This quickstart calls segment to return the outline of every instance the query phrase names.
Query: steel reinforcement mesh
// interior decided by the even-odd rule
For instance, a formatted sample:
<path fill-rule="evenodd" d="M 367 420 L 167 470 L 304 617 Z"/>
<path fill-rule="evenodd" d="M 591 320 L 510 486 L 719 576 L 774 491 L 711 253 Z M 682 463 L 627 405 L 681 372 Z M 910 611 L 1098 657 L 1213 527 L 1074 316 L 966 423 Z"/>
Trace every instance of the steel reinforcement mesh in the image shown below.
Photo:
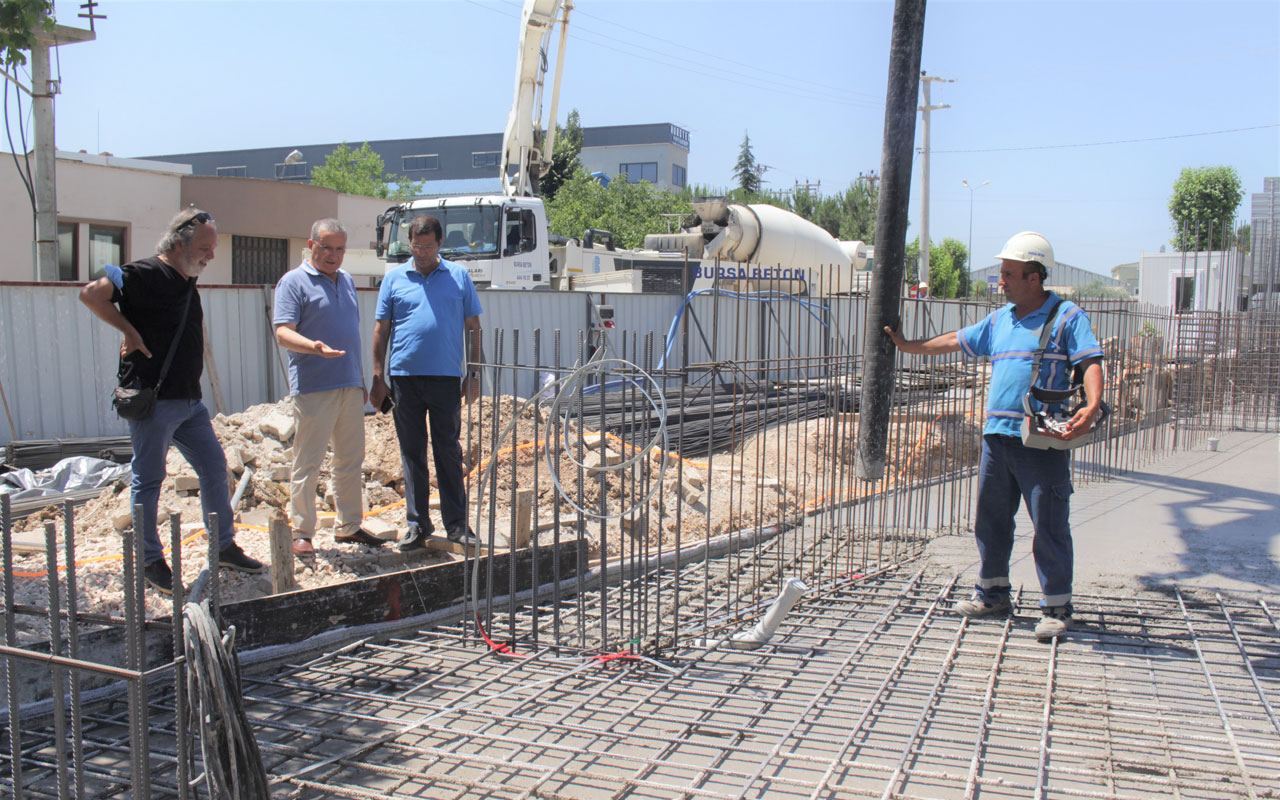
<path fill-rule="evenodd" d="M 838 577 L 813 590 L 766 646 L 752 652 L 729 649 L 719 635 L 657 658 L 498 644 L 450 629 L 352 646 L 244 680 L 245 704 L 279 798 L 803 798 L 807 797 L 986 798 L 1264 798 L 1280 794 L 1280 631 L 1274 607 L 1202 595 L 1138 598 L 1079 596 L 1072 637 L 1046 644 L 1030 634 L 1039 612 L 1020 603 L 1008 619 L 964 620 L 944 610 L 966 591 L 906 564 Z M 123 704 L 90 717 L 85 733 L 94 797 L 122 788 L 127 739 Z M 173 733 L 161 699 L 153 705 L 153 797 L 171 796 L 173 762 L 164 755 Z"/>

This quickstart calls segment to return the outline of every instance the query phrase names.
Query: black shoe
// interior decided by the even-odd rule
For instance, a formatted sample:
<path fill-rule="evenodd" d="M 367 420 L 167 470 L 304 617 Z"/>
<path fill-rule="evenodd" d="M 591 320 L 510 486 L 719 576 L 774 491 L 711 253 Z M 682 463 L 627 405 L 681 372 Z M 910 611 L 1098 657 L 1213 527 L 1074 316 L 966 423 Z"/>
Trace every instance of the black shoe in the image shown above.
<path fill-rule="evenodd" d="M 266 571 L 266 567 L 260 562 L 244 553 L 238 544 L 233 544 L 222 550 L 219 555 L 219 566 L 250 574 L 258 574 Z"/>
<path fill-rule="evenodd" d="M 448 540 L 454 543 L 469 547 L 474 547 L 479 545 L 479 540 L 468 526 L 458 524 L 447 530 L 447 536 Z"/>
<path fill-rule="evenodd" d="M 173 591 L 173 585 L 171 568 L 163 558 L 144 566 L 144 578 L 147 584 L 162 594 L 171 596 Z"/>
<path fill-rule="evenodd" d="M 431 528 L 424 528 L 420 525 L 411 525 L 405 538 L 399 543 L 398 548 L 399 552 L 408 552 L 425 549 L 426 545 L 426 540 L 430 537 L 432 532 Z"/>

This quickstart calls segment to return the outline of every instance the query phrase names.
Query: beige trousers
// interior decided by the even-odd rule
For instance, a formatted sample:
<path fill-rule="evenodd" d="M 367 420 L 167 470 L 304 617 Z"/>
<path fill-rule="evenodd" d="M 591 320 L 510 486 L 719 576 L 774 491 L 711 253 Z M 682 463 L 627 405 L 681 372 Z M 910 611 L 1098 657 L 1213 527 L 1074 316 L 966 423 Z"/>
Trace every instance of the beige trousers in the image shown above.
<path fill-rule="evenodd" d="M 337 519 L 334 530 L 335 536 L 351 535 L 360 527 L 363 515 L 363 484 L 361 471 L 365 449 L 363 414 L 365 405 L 363 391 L 359 386 L 309 393 L 290 396 L 296 423 L 293 447 L 294 455 L 291 486 L 290 515 L 294 538 L 312 538 L 316 528 L 316 492 L 322 461 L 331 442 L 333 447 L 332 484 L 336 502 Z"/>

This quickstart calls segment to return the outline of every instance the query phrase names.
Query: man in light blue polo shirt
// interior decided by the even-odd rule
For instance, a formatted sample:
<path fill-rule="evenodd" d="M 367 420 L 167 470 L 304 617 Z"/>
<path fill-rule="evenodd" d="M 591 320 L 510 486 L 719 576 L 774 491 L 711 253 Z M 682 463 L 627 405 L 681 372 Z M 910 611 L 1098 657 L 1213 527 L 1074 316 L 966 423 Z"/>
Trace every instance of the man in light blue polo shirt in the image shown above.
<path fill-rule="evenodd" d="M 434 529 L 428 515 L 429 475 L 427 464 L 428 423 L 440 498 L 440 514 L 449 540 L 471 546 L 478 543 L 466 520 L 466 493 L 459 439 L 461 432 L 461 396 L 474 397 L 479 387 L 481 305 L 467 269 L 439 257 L 442 229 L 437 218 L 422 214 L 411 221 L 408 232 L 414 260 L 387 273 L 378 298 L 373 346 L 373 380 L 369 398 L 376 408 L 390 394 L 403 467 L 408 533 L 398 548 L 402 551 L 421 549 Z"/>
<path fill-rule="evenodd" d="M 360 324 L 356 290 L 351 276 L 340 268 L 345 255 L 347 233 L 337 219 L 322 219 L 313 224 L 308 245 L 311 255 L 299 267 L 286 273 L 276 285 L 274 321 L 277 342 L 289 351 L 290 397 L 296 420 L 290 506 L 294 554 L 305 559 L 314 555 L 312 540 L 316 527 L 316 493 L 321 464 L 331 442 L 333 449 L 332 474 L 337 516 L 334 532 L 334 541 L 380 547 L 384 542 L 363 530 L 363 484 L 361 472 L 365 446 L 363 414 L 366 398 L 360 355 Z"/>
<path fill-rule="evenodd" d="M 1068 420 L 1066 432 L 1049 434 L 1067 441 L 1088 434 L 1099 415 L 1102 401 L 1102 352 L 1084 310 L 1044 289 L 1044 282 L 1054 263 L 1052 248 L 1042 235 L 1028 231 L 1012 237 L 997 257 L 1002 261 L 999 285 L 1010 302 L 975 325 L 925 340 L 906 340 L 886 326 L 885 330 L 903 353 L 934 355 L 959 351 L 969 358 L 988 357 L 992 363 L 982 450 L 975 531 L 981 563 L 974 598 L 956 603 L 956 613 L 971 618 L 1008 612 L 1011 608 L 1009 570 L 1014 537 L 1014 519 L 1020 500 L 1025 501 L 1034 528 L 1033 555 L 1042 589 L 1042 617 L 1034 632 L 1038 638 L 1054 638 L 1068 629 L 1072 612 L 1073 549 L 1068 517 L 1071 492 L 1070 457 L 1068 450 L 1027 448 L 1022 442 L 1019 429 L 1025 412 L 1021 403 L 1030 385 L 1033 354 L 1038 349 L 1043 325 L 1055 308 L 1050 339 L 1041 363 L 1039 386 L 1052 389 L 1068 389 L 1073 368 L 1083 367 L 1086 404 Z"/>

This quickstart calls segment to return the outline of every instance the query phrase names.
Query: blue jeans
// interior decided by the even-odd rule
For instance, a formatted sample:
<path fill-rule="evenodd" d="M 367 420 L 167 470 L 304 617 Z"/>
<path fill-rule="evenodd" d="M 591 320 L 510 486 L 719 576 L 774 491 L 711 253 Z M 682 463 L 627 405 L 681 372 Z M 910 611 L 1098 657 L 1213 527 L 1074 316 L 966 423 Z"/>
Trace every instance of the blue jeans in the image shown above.
<path fill-rule="evenodd" d="M 1020 501 L 1024 501 L 1034 528 L 1033 556 L 1043 595 L 1041 607 L 1071 606 L 1073 571 L 1073 549 L 1069 523 L 1069 498 L 1073 491 L 1070 475 L 1070 452 L 1063 450 L 1038 450 L 1024 446 L 1017 437 L 991 434 L 983 437 L 975 531 L 980 559 L 979 577 L 976 586 L 978 596 L 986 602 L 1001 601 L 1010 593 L 1009 568 L 1014 539 L 1015 517 Z"/>
<path fill-rule="evenodd" d="M 459 378 L 444 376 L 392 376 L 390 386 L 394 404 L 393 415 L 401 456 L 405 484 L 406 520 L 410 526 L 419 525 L 426 534 L 434 530 L 429 518 L 429 472 L 427 464 L 428 423 L 440 498 L 440 515 L 447 532 L 460 528 L 467 531 L 467 500 L 459 439 L 461 432 L 461 384 Z"/>
<path fill-rule="evenodd" d="M 155 412 L 147 420 L 128 420 L 133 449 L 131 506 L 142 506 L 142 519 L 133 519 L 134 531 L 141 531 L 144 541 L 144 563 L 150 564 L 163 558 L 163 550 L 157 531 L 157 507 L 161 486 L 166 475 L 167 452 L 172 442 L 195 470 L 199 479 L 200 497 L 206 528 L 211 513 L 217 513 L 219 548 L 225 549 L 234 543 L 234 524 L 230 501 L 225 454 L 213 430 L 208 410 L 200 400 L 161 399 L 157 401 Z"/>

